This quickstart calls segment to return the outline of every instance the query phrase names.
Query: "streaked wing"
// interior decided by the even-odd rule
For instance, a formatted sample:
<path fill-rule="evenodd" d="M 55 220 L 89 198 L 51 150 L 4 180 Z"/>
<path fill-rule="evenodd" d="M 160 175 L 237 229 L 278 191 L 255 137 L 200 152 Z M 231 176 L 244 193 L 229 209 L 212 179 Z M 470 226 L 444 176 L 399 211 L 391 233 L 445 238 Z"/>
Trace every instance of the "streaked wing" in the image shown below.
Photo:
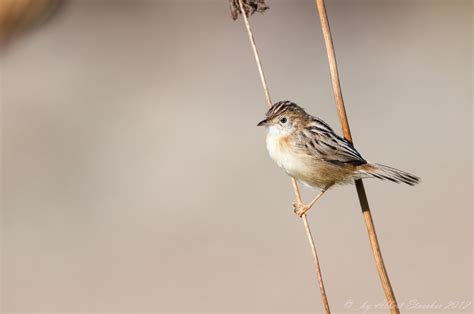
<path fill-rule="evenodd" d="M 317 158 L 334 164 L 344 164 L 359 165 L 367 163 L 365 159 L 360 154 L 349 141 L 335 134 L 331 127 L 321 119 L 315 117 L 311 117 L 311 122 L 300 132 L 299 141 L 300 148 L 305 148 Z"/>

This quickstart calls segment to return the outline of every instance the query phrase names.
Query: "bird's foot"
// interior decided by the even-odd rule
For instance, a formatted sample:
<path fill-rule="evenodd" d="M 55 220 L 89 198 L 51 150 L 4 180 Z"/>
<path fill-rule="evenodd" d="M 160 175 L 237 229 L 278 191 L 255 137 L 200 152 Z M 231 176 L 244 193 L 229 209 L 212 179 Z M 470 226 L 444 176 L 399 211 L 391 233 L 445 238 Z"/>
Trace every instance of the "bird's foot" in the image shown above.
<path fill-rule="evenodd" d="M 311 208 L 301 202 L 299 202 L 297 201 L 292 203 L 294 209 L 294 213 L 301 218 L 302 216 L 306 214 L 306 212 Z"/>

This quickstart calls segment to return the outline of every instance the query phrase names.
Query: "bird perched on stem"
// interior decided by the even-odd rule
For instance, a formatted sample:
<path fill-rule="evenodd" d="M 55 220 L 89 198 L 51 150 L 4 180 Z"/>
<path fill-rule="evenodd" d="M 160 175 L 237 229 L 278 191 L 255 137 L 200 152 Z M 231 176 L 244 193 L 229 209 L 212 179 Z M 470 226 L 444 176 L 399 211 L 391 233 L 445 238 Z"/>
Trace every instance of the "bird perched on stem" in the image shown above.
<path fill-rule="evenodd" d="M 411 185 L 418 184 L 419 178 L 406 172 L 380 164 L 367 162 L 348 140 L 336 134 L 329 125 L 319 118 L 310 115 L 303 109 L 291 101 L 281 101 L 274 104 L 268 111 L 265 119 L 258 123 L 258 126 L 266 126 L 268 130 L 266 141 L 268 151 L 272 159 L 291 176 L 308 186 L 322 188 L 321 192 L 307 205 L 298 201 L 293 204 L 296 215 L 303 216 L 329 188 L 335 185 L 351 183 L 356 179 L 373 178 Z"/>

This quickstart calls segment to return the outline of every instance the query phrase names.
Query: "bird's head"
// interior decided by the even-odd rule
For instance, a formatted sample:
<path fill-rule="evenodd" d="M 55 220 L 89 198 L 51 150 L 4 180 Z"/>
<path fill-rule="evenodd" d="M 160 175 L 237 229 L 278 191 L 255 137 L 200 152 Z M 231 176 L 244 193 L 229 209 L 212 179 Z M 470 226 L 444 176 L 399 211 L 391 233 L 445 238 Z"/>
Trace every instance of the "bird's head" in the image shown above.
<path fill-rule="evenodd" d="M 266 113 L 266 118 L 258 123 L 257 126 L 266 126 L 269 130 L 269 132 L 283 135 L 292 133 L 294 131 L 303 124 L 305 120 L 308 115 L 303 109 L 296 104 L 290 101 L 279 101 L 272 106 Z"/>

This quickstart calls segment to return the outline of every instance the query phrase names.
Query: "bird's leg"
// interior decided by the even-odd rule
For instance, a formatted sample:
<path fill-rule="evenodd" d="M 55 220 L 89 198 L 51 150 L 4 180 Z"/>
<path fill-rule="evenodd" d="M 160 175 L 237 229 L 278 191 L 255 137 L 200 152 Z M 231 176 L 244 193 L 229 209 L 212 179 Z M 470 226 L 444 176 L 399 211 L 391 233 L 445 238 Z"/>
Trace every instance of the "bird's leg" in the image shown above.
<path fill-rule="evenodd" d="M 301 217 L 306 214 L 307 211 L 313 207 L 314 205 L 329 188 L 331 185 L 326 186 L 325 188 L 321 190 L 319 194 L 307 205 L 304 204 L 301 198 L 301 194 L 300 193 L 299 188 L 294 178 L 293 180 L 293 185 L 295 192 L 296 196 L 296 200 L 293 204 L 295 214 L 296 214 L 300 217 Z"/>
<path fill-rule="evenodd" d="M 301 217 L 306 214 L 307 211 L 312 208 L 312 207 L 326 191 L 328 189 L 324 188 L 325 189 L 321 190 L 319 194 L 307 205 L 300 203 L 297 202 L 293 204 L 295 214 L 296 214 L 300 217 Z"/>

